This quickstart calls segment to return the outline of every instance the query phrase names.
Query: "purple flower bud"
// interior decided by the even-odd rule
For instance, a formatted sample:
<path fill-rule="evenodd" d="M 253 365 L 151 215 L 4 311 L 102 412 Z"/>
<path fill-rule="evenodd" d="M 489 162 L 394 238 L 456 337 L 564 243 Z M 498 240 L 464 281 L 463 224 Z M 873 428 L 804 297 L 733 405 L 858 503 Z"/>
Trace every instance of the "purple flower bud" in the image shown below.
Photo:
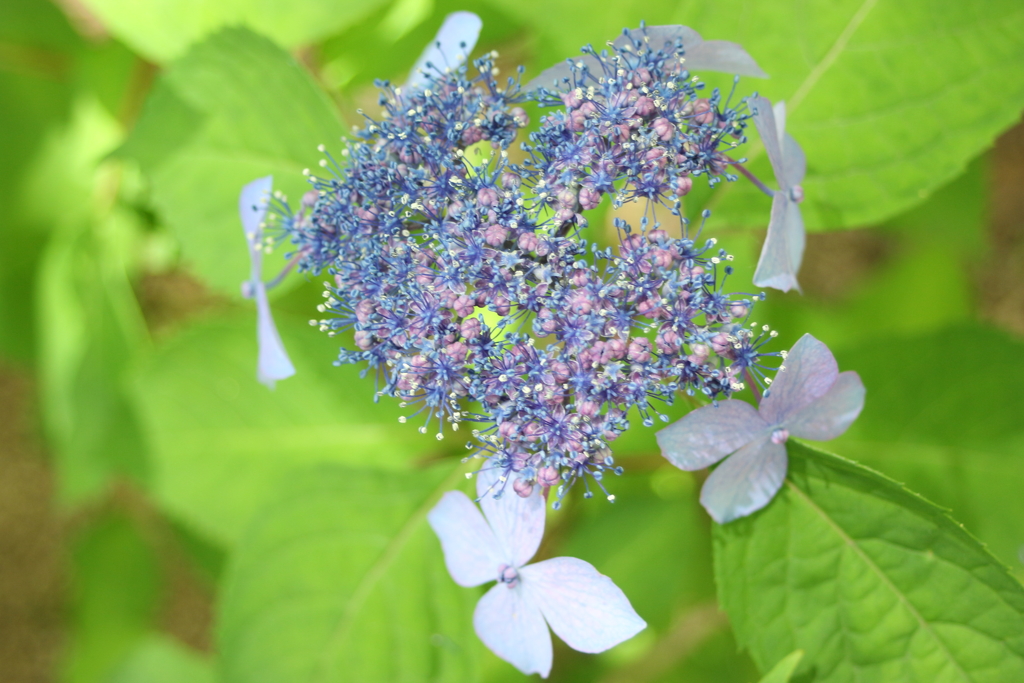
<path fill-rule="evenodd" d="M 583 210 L 590 210 L 595 208 L 600 204 L 601 198 L 601 193 L 593 189 L 584 186 L 580 189 L 579 200 L 581 206 Z"/>
<path fill-rule="evenodd" d="M 540 468 L 537 474 L 537 483 L 544 487 L 551 487 L 558 483 L 560 476 L 559 472 L 555 467 L 548 466 Z"/>
<path fill-rule="evenodd" d="M 472 340 L 477 338 L 481 333 L 482 329 L 480 320 L 475 317 L 467 318 L 460 324 L 460 334 L 467 340 Z"/>
<path fill-rule="evenodd" d="M 730 309 L 730 315 L 735 318 L 745 318 L 749 313 L 749 307 L 742 303 L 736 303 L 731 304 Z"/>
<path fill-rule="evenodd" d="M 790 188 L 790 197 L 794 202 L 801 203 L 804 199 L 804 191 L 801 185 L 795 185 Z"/>
<path fill-rule="evenodd" d="M 642 363 L 648 362 L 651 358 L 651 347 L 650 340 L 643 337 L 630 339 L 628 356 L 631 361 Z"/>
<path fill-rule="evenodd" d="M 788 430 L 783 428 L 773 430 L 770 438 L 772 443 L 777 444 L 784 444 L 788 440 L 789 434 Z"/>
<path fill-rule="evenodd" d="M 513 489 L 517 495 L 523 498 L 527 498 L 532 494 L 534 487 L 532 482 L 523 477 L 517 477 L 513 483 Z"/>
<path fill-rule="evenodd" d="M 477 201 L 480 206 L 490 207 L 499 204 L 499 197 L 497 191 L 492 188 L 482 188 L 477 193 Z"/>
<path fill-rule="evenodd" d="M 653 100 L 646 96 L 640 96 L 635 105 L 635 112 L 638 116 L 647 117 L 655 113 L 657 109 Z"/>
<path fill-rule="evenodd" d="M 373 335 L 370 331 L 356 331 L 354 335 L 354 340 L 357 347 L 363 350 L 367 350 L 373 347 Z"/>
<path fill-rule="evenodd" d="M 676 179 L 674 189 L 676 196 L 685 196 L 691 191 L 693 184 L 692 179 L 688 176 L 681 176 Z"/>
<path fill-rule="evenodd" d="M 655 119 L 652 125 L 653 132 L 663 141 L 667 141 L 671 140 L 675 132 L 675 126 L 666 118 L 660 117 Z"/>
<path fill-rule="evenodd" d="M 508 237 L 509 229 L 499 224 L 493 224 L 488 226 L 484 230 L 484 238 L 486 243 L 493 247 L 498 247 L 502 245 Z"/>
<path fill-rule="evenodd" d="M 529 123 L 530 120 L 528 115 L 524 109 L 520 107 L 513 107 L 509 112 L 516 125 L 520 128 L 526 127 Z"/>

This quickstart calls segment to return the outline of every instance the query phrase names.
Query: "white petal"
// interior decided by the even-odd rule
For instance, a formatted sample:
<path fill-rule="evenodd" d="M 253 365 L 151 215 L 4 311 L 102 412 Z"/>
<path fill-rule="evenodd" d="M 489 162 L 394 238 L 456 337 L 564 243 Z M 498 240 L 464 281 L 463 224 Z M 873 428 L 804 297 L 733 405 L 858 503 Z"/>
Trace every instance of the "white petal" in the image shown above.
<path fill-rule="evenodd" d="M 434 69 L 442 71 L 448 68 L 454 69 L 464 62 L 475 46 L 483 23 L 478 16 L 469 11 L 460 11 L 448 14 L 433 41 L 426 47 L 410 73 L 407 87 L 423 87 L 427 81 L 423 70 L 437 74 Z M 435 68 L 427 67 L 428 62 Z"/>
<path fill-rule="evenodd" d="M 702 488 L 700 501 L 715 521 L 723 524 L 761 509 L 774 497 L 784 481 L 788 462 L 784 444 L 774 444 L 767 435 L 744 447 L 728 458 L 712 472 Z"/>
<path fill-rule="evenodd" d="M 525 567 L 520 570 L 521 587 L 528 600 L 537 604 L 552 630 L 572 648 L 582 652 L 593 653 L 602 652 L 632 637 L 646 627 L 646 622 L 635 612 L 626 596 L 608 577 L 601 574 L 588 562 L 570 557 L 558 557 Z"/>
<path fill-rule="evenodd" d="M 500 481 L 503 471 L 487 463 L 477 474 L 477 494 L 480 499 L 480 505 L 497 539 L 507 563 L 516 567 L 522 567 L 533 557 L 540 545 L 543 536 L 545 517 L 545 505 L 540 486 L 535 486 L 530 496 L 522 498 L 513 491 L 511 477 L 504 482 Z M 494 495 L 500 492 L 500 497 L 495 500 Z"/>
<path fill-rule="evenodd" d="M 793 436 L 813 440 L 824 441 L 833 439 L 843 434 L 859 415 L 864 405 L 865 387 L 856 372 L 848 371 L 839 374 L 838 379 L 825 395 L 811 403 L 787 419 L 785 426 Z"/>
<path fill-rule="evenodd" d="M 295 374 L 295 369 L 287 354 L 274 322 L 267 297 L 265 286 L 261 280 L 255 284 L 255 295 L 257 307 L 258 339 L 258 363 L 257 374 L 259 381 L 272 388 L 277 380 L 285 379 Z"/>
<path fill-rule="evenodd" d="M 657 433 L 656 437 L 664 457 L 681 469 L 691 471 L 708 467 L 752 440 L 769 427 L 754 407 L 742 401 L 730 399 L 692 411 L 676 422 Z"/>
<path fill-rule="evenodd" d="M 784 292 L 794 289 L 800 290 L 796 276 L 802 257 L 805 239 L 803 225 L 797 204 L 789 199 L 781 190 L 774 195 L 768 229 L 753 279 L 754 284 L 760 287 L 771 287 Z"/>
<path fill-rule="evenodd" d="M 825 395 L 835 383 L 838 376 L 838 368 L 835 358 L 827 346 L 809 334 L 804 334 L 792 348 L 783 364 L 785 369 L 777 374 L 770 388 L 769 395 L 763 399 L 759 407 L 761 415 L 769 424 L 780 425 L 804 407 Z"/>
<path fill-rule="evenodd" d="M 521 584 L 511 589 L 507 584 L 499 583 L 490 589 L 479 601 L 474 612 L 474 626 L 479 639 L 498 656 L 511 664 L 524 674 L 539 673 L 544 679 L 549 675 L 552 663 L 552 644 L 549 631 L 539 608 L 525 596 Z"/>
<path fill-rule="evenodd" d="M 462 491 L 448 491 L 427 515 L 428 522 L 441 542 L 446 565 L 454 581 L 461 586 L 470 587 L 496 580 L 500 566 L 507 563 L 492 530 L 478 509 Z"/>

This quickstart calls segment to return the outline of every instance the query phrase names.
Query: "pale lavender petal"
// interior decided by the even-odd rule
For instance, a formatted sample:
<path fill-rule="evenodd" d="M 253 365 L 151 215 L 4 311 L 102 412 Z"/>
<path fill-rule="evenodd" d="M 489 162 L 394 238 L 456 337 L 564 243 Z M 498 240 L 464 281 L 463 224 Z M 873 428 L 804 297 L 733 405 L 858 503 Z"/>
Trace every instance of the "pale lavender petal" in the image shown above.
<path fill-rule="evenodd" d="M 784 242 L 788 251 L 788 260 L 792 273 L 792 287 L 798 291 L 802 291 L 797 280 L 797 275 L 800 269 L 806 242 L 806 235 L 801 211 L 798 203 L 790 200 L 787 205 L 783 226 Z"/>
<path fill-rule="evenodd" d="M 254 285 L 258 319 L 258 363 L 257 374 L 259 381 L 272 388 L 276 381 L 285 379 L 295 374 L 295 369 L 287 354 L 274 322 L 271 312 L 264 283 L 260 281 Z"/>
<path fill-rule="evenodd" d="M 425 49 L 411 71 L 407 85 L 409 87 L 423 87 L 426 83 L 425 71 L 428 62 L 435 68 L 442 72 L 447 68 L 455 68 L 464 62 L 475 46 L 483 23 L 478 16 L 469 11 L 459 11 L 450 14 L 446 17 L 435 38 Z"/>
<path fill-rule="evenodd" d="M 522 498 L 513 491 L 510 479 L 502 483 L 503 471 L 487 463 L 477 474 L 477 494 L 480 499 L 480 505 L 496 537 L 503 554 L 509 564 L 518 567 L 525 565 L 537 551 L 543 537 L 545 517 L 545 506 L 540 486 L 536 486 L 529 497 Z M 496 500 L 493 495 L 501 491 L 501 495 Z"/>
<path fill-rule="evenodd" d="M 770 388 L 769 395 L 761 401 L 759 409 L 762 417 L 771 425 L 781 425 L 803 408 L 826 394 L 835 383 L 838 376 L 838 366 L 834 357 L 826 345 L 808 334 L 804 334 L 792 348 L 783 363 L 784 370 L 778 372 Z"/>
<path fill-rule="evenodd" d="M 692 411 L 676 422 L 658 432 L 656 437 L 664 457 L 681 469 L 691 471 L 708 467 L 752 440 L 769 427 L 756 409 L 746 402 L 730 399 Z"/>
<path fill-rule="evenodd" d="M 751 105 L 754 122 L 765 148 L 772 166 L 778 184 L 785 190 L 785 177 L 784 162 L 781 143 L 776 119 L 770 101 L 762 96 L 751 99 Z"/>
<path fill-rule="evenodd" d="M 788 418 L 784 425 L 793 436 L 820 441 L 830 440 L 842 435 L 859 415 L 864 405 L 865 391 L 864 385 L 856 372 L 848 371 L 839 374 L 837 380 L 824 396 L 814 401 Z"/>
<path fill-rule="evenodd" d="M 801 147 L 793 137 L 787 132 L 782 139 L 784 166 L 786 174 L 785 183 L 789 188 L 801 184 L 806 174 L 806 157 Z"/>
<path fill-rule="evenodd" d="M 767 78 L 768 74 L 763 71 L 756 62 L 740 45 L 728 41 L 716 40 L 709 40 L 701 43 L 694 48 L 685 50 L 684 67 L 691 72 L 704 71 L 713 71 L 760 78 Z"/>
<path fill-rule="evenodd" d="M 498 656 L 511 664 L 524 674 L 539 673 L 544 679 L 549 675 L 553 659 L 551 637 L 538 605 L 529 599 L 524 592 L 521 584 L 510 589 L 507 584 L 497 583 L 478 601 L 473 618 L 475 630 L 482 642 Z"/>
<path fill-rule="evenodd" d="M 715 521 L 722 524 L 750 514 L 764 507 L 777 493 L 785 478 L 788 461 L 784 444 L 772 442 L 770 434 L 762 437 L 747 445 L 728 458 L 712 472 L 702 487 L 700 501 Z"/>
<path fill-rule="evenodd" d="M 572 648 L 587 653 L 602 652 L 632 637 L 646 627 L 646 622 L 635 612 L 626 596 L 608 577 L 601 574 L 588 562 L 570 557 L 558 557 L 527 566 L 520 570 L 522 589 L 528 600 L 537 604 L 551 629 Z"/>
<path fill-rule="evenodd" d="M 492 530 L 478 509 L 462 491 L 448 491 L 427 515 L 428 522 L 441 542 L 446 565 L 454 581 L 460 586 L 469 587 L 496 580 L 500 566 L 507 563 Z"/>
<path fill-rule="evenodd" d="M 244 186 L 239 196 L 239 212 L 250 256 L 251 266 L 249 281 L 243 284 L 243 296 L 256 299 L 258 352 L 257 377 L 263 383 L 272 388 L 275 382 L 295 374 L 295 370 L 285 350 L 273 320 L 262 276 L 262 251 L 257 248 L 262 238 L 262 223 L 266 214 L 272 188 L 272 175 L 251 182 Z"/>
<path fill-rule="evenodd" d="M 753 279 L 754 284 L 760 287 L 770 287 L 785 292 L 791 289 L 800 289 L 796 276 L 803 251 L 805 238 L 798 206 L 781 191 L 774 195 L 767 233 Z"/>
<path fill-rule="evenodd" d="M 260 253 L 252 249 L 261 231 L 260 225 L 265 217 L 272 188 L 273 176 L 267 176 L 253 181 L 244 186 L 239 196 L 239 210 L 244 233 L 250 246 L 250 252 L 256 261 Z"/>
<path fill-rule="evenodd" d="M 779 101 L 772 106 L 772 111 L 775 121 L 777 140 L 782 141 L 785 135 L 786 129 L 786 107 L 784 101 Z"/>

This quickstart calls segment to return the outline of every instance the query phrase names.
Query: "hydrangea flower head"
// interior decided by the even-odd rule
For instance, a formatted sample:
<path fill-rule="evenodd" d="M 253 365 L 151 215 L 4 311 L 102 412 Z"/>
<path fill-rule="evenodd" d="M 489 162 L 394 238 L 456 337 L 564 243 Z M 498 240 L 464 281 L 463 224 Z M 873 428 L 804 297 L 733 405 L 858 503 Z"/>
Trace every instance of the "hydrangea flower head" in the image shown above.
<path fill-rule="evenodd" d="M 474 612 L 474 627 L 479 637 L 493 652 L 526 674 L 538 673 L 546 679 L 552 666 L 552 645 L 548 626 L 573 649 L 589 653 L 602 652 L 630 638 L 646 627 L 621 590 L 591 565 L 576 558 L 558 557 L 527 565 L 539 547 L 544 531 L 545 504 L 538 489 L 525 497 L 505 495 L 495 498 L 491 492 L 501 490 L 500 470 L 486 467 L 477 474 L 477 492 L 484 515 L 462 491 L 448 491 L 426 517 L 440 540 L 449 572 L 458 585 L 472 587 L 494 580 L 498 581 L 479 601 Z"/>
<path fill-rule="evenodd" d="M 313 187 L 296 210 L 275 203 L 277 231 L 293 242 L 300 269 L 329 273 L 322 318 L 311 322 L 329 334 L 352 333 L 336 363 L 365 363 L 378 379 L 377 395 L 398 397 L 422 431 L 441 439 L 470 422 L 475 442 L 469 445 L 505 474 L 517 494 L 528 497 L 536 487 L 558 487 L 557 500 L 581 478 L 589 498 L 591 481 L 606 494 L 604 474 L 617 472 L 609 446 L 629 426 L 628 413 L 635 410 L 646 427 L 663 418 L 658 404 L 672 402 L 680 392 L 726 398 L 746 380 L 763 381 L 766 331 L 744 326 L 758 295 L 725 291 L 732 255 L 679 219 L 679 201 L 699 175 L 732 181 L 726 151 L 741 143 L 748 115 L 743 101 L 733 108 L 717 91 L 705 99 L 684 67 L 679 36 L 660 47 L 634 38 L 610 55 L 590 52 L 600 70 L 574 66 L 562 90 L 540 88 L 524 96 L 515 77 L 499 81 L 493 53 L 462 66 L 424 67 L 422 84 L 403 88 L 380 82 L 382 115 L 368 121 L 343 148 L 340 161 L 329 155 L 323 162 L 329 177 L 309 176 Z M 617 219 L 619 246 L 602 248 L 586 237 L 587 214 L 606 194 L 617 206 L 626 201 L 665 202 L 676 213 L 677 226 L 663 226 L 645 217 L 636 227 Z M 520 105 L 528 99 L 556 108 L 524 145 L 527 160 L 514 164 L 507 153 L 529 119 Z"/>
<path fill-rule="evenodd" d="M 825 345 L 810 335 L 804 335 L 787 355 L 776 379 L 757 409 L 740 400 L 727 400 L 697 409 L 657 434 L 664 457 L 683 470 L 701 470 L 732 454 L 710 474 L 701 491 L 701 502 L 717 522 L 725 523 L 760 510 L 773 498 L 785 479 L 788 462 L 785 444 L 790 436 L 823 441 L 841 436 L 860 413 L 864 403 L 865 389 L 857 373 L 850 371 L 839 373 L 835 358 Z"/>

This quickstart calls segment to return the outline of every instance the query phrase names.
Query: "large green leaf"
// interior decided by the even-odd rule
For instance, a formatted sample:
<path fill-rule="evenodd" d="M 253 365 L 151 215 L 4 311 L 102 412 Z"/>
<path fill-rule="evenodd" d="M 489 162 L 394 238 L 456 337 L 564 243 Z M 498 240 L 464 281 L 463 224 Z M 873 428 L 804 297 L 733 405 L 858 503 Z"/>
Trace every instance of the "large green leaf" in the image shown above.
<path fill-rule="evenodd" d="M 294 47 L 310 43 L 341 30 L 362 18 L 387 0 L 367 0 L 338 2 L 331 0 L 263 0 L 256 2 L 245 0 L 221 0 L 211 3 L 200 0 L 86 0 L 85 4 L 103 20 L 105 26 L 139 53 L 156 62 L 165 62 L 181 55 L 192 43 L 225 26 L 244 25 L 267 35 L 285 47 Z"/>
<path fill-rule="evenodd" d="M 757 90 L 774 101 L 786 99 L 789 109 L 788 128 L 808 153 L 808 173 L 803 214 L 810 229 L 874 224 L 911 206 L 960 173 L 970 159 L 989 146 L 999 133 L 1017 121 L 1024 106 L 1024 72 L 1018 66 L 1024 57 L 1024 6 L 1015 0 L 1001 0 L 980 4 L 941 0 L 843 0 L 821 4 L 790 0 L 766 3 L 732 0 L 710 3 L 624 1 L 598 13 L 580 2 L 551 3 L 540 0 L 500 0 L 501 6 L 535 27 L 539 66 L 532 73 L 575 54 L 584 42 L 602 46 L 625 26 L 634 27 L 644 18 L 649 24 L 682 23 L 693 27 L 707 38 L 740 42 L 771 76 L 769 80 L 743 79 L 737 92 L 744 94 Z M 771 202 L 744 180 L 715 189 L 712 203 L 721 219 L 734 224 L 766 226 Z M 762 157 L 753 167 L 769 183 L 773 175 Z M 729 88 L 728 79 L 707 73 L 708 81 Z M 753 147 L 744 153 L 752 158 L 761 154 Z"/>
<path fill-rule="evenodd" d="M 142 640 L 117 668 L 106 683 L 215 683 L 216 678 L 212 664 L 206 658 L 165 636 L 153 634 Z"/>
<path fill-rule="evenodd" d="M 1016 484 L 1024 478 L 1024 425 L 1020 418 L 1018 388 L 1024 382 L 1023 343 L 1005 333 L 978 325 L 962 325 L 911 337 L 880 337 L 849 348 L 840 347 L 836 352 L 843 367 L 858 370 L 869 390 L 864 412 L 847 433 L 836 443 L 835 448 L 904 482 L 951 510 L 1004 562 L 1012 566 L 1020 579 L 1024 574 L 1020 551 L 1024 541 L 1020 520 L 1024 518 L 1024 504 Z M 984 349 L 986 364 L 1000 371 L 974 373 L 968 390 L 940 370 L 950 363 L 950 354 L 959 348 Z"/>
<path fill-rule="evenodd" d="M 761 679 L 760 683 L 788 683 L 804 654 L 802 650 L 797 650 L 784 658 L 777 664 Z"/>
<path fill-rule="evenodd" d="M 138 227 L 136 215 L 113 202 L 120 176 L 116 165 L 97 163 L 119 139 L 118 127 L 93 99 L 79 100 L 68 128 L 50 137 L 26 178 L 24 198 L 27 216 L 52 232 L 39 266 L 37 308 L 44 422 L 57 457 L 62 498 L 72 503 L 99 492 L 112 475 L 126 475 L 141 479 L 145 476 L 144 447 L 122 385 L 126 365 L 137 349 L 147 344 L 147 335 L 129 279 L 133 244 Z M 59 193 L 63 201 L 53 202 L 54 192 Z"/>
<path fill-rule="evenodd" d="M 106 679 L 152 628 L 158 605 L 160 577 L 155 555 L 128 518 L 120 514 L 102 517 L 75 540 L 72 555 L 73 582 L 69 626 L 70 636 L 61 678 L 64 683 L 95 683 Z"/>
<path fill-rule="evenodd" d="M 284 343 L 297 369 L 297 375 L 281 382 L 271 391 L 256 382 L 255 315 L 238 315 L 200 324 L 178 335 L 140 368 L 134 381 L 135 395 L 153 452 L 153 492 L 163 507 L 217 542 L 232 543 L 284 474 L 296 467 L 327 461 L 391 470 L 407 469 L 416 458 L 428 457 L 457 448 L 464 440 L 438 442 L 433 436 L 421 435 L 414 424 L 400 425 L 398 415 L 409 413 L 387 396 L 373 403 L 374 381 L 360 378 L 356 366 L 331 367 L 338 342 L 288 316 L 277 316 Z"/>
<path fill-rule="evenodd" d="M 207 284 L 237 296 L 240 282 L 248 277 L 248 255 L 239 222 L 237 204 L 242 185 L 258 177 L 274 174 L 276 187 L 296 202 L 308 188 L 301 170 L 316 166 L 321 156 L 317 149 L 318 144 L 335 145 L 342 132 L 331 103 L 288 53 L 252 31 L 237 29 L 223 30 L 199 44 L 170 66 L 147 102 L 135 131 L 118 154 L 138 161 L 151 181 L 153 203 L 181 241 L 183 258 Z M 264 264 L 268 275 L 283 266 L 283 247 Z"/>
<path fill-rule="evenodd" d="M 1000 683 L 1024 678 L 1024 589 L 990 553 L 945 512 L 883 476 L 854 463 L 790 441 L 788 478 L 776 499 L 761 513 L 716 528 L 714 547 L 719 596 L 740 641 L 763 670 L 799 647 L 807 653 L 797 671 L 823 683 L 874 680 L 898 683 L 903 681 Z"/>
<path fill-rule="evenodd" d="M 442 493 L 461 479 L 461 472 L 450 467 L 410 473 L 384 473 L 324 466 L 296 475 L 262 511 L 240 543 L 226 582 L 218 627 L 223 679 L 229 683 L 290 683 L 363 681 L 414 683 L 418 681 L 477 681 L 478 642 L 471 626 L 472 605 L 478 593 L 456 586 L 446 571 L 438 542 L 424 520 L 426 513 Z"/>

